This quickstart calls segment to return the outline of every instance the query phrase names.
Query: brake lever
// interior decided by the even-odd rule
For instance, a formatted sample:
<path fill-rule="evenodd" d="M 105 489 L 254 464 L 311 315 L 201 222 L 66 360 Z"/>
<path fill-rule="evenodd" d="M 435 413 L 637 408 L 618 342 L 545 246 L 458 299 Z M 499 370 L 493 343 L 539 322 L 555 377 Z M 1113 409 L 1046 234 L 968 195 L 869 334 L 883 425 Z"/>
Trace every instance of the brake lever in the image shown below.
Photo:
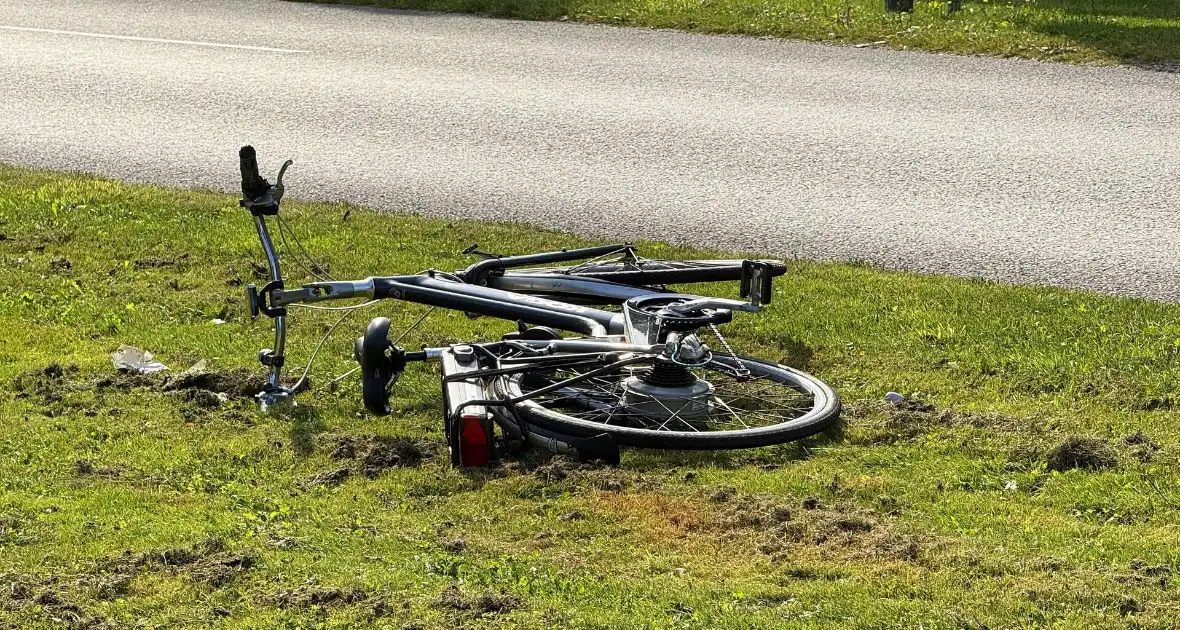
<path fill-rule="evenodd" d="M 479 244 L 474 244 L 469 247 L 464 249 L 461 253 L 464 255 L 476 255 L 486 260 L 502 258 L 501 256 L 479 250 Z"/>
<path fill-rule="evenodd" d="M 293 165 L 293 160 L 288 159 L 283 163 L 277 176 L 276 182 L 274 186 L 274 198 L 276 203 L 281 201 L 285 191 L 285 187 L 283 181 L 284 176 L 289 166 Z"/>

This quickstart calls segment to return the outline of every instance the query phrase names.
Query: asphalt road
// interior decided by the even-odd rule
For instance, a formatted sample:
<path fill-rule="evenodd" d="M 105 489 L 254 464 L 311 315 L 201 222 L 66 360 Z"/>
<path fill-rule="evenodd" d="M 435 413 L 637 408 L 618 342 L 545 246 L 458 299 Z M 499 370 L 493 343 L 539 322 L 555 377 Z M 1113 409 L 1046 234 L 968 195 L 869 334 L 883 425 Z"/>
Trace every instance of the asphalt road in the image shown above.
<path fill-rule="evenodd" d="M 826 46 L 791 42 L 256 1 L 0 0 L 0 160 L 167 184 L 235 189 L 237 145 L 253 142 L 270 174 L 290 156 L 289 195 L 350 201 L 435 215 L 521 220 L 614 239 L 651 238 L 817 259 L 865 260 L 912 270 L 1075 287 L 1176 300 L 1180 294 L 1180 75 L 1119 68 L 1094 68 Z"/>

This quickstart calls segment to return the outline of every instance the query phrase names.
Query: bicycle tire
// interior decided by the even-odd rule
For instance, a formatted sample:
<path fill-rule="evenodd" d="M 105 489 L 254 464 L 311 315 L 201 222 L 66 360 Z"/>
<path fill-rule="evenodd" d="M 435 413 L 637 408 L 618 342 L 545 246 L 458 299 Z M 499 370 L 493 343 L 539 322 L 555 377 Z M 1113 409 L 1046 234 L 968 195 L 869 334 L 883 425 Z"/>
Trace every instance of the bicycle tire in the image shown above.
<path fill-rule="evenodd" d="M 763 447 L 802 439 L 825 430 L 838 420 L 840 409 L 839 397 L 832 388 L 810 374 L 776 363 L 739 355 L 737 359 L 752 372 L 770 376 L 779 384 L 812 396 L 812 406 L 806 413 L 784 422 L 762 427 L 736 430 L 693 432 L 663 431 L 615 425 L 572 417 L 560 411 L 548 408 L 534 400 L 523 400 L 515 405 L 522 419 L 547 430 L 576 437 L 587 437 L 603 433 L 609 434 L 619 445 L 642 448 L 678 450 L 728 450 Z M 500 400 L 521 397 L 525 392 L 520 385 L 521 375 L 529 371 L 525 369 L 520 372 L 498 377 L 492 381 L 491 393 Z"/>

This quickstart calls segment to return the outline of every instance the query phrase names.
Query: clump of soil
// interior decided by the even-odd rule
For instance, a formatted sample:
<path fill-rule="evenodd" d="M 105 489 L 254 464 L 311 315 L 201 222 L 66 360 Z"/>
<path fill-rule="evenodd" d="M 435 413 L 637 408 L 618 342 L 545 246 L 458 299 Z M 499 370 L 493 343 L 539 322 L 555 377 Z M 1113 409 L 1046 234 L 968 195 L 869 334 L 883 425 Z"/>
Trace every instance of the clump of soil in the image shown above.
<path fill-rule="evenodd" d="M 550 484 L 580 477 L 584 474 L 602 468 L 603 464 L 596 462 L 582 462 L 575 458 L 562 455 L 555 455 L 530 467 L 525 462 L 525 467 L 533 477 L 545 483 Z"/>
<path fill-rule="evenodd" d="M 390 436 L 364 435 L 362 436 L 342 436 L 337 438 L 329 453 L 336 460 L 348 459 L 357 460 L 361 472 L 366 478 L 374 479 L 388 469 L 403 467 L 417 467 L 429 456 L 419 441 L 407 437 Z"/>
<path fill-rule="evenodd" d="M 333 487 L 342 483 L 350 476 L 351 472 L 348 467 L 341 467 L 335 469 L 324 471 L 310 477 L 305 478 L 299 481 L 299 485 L 306 489 L 310 489 L 318 487 Z"/>
<path fill-rule="evenodd" d="M 11 383 L 11 388 L 16 394 L 16 399 L 39 398 L 43 404 L 50 405 L 61 400 L 70 387 L 67 377 L 76 374 L 79 366 L 72 364 L 64 367 L 55 362 L 42 369 L 29 371 L 21 374 L 14 378 Z"/>
<path fill-rule="evenodd" d="M 213 586 L 220 586 L 228 583 L 255 565 L 257 559 L 251 554 L 239 554 L 227 552 L 219 552 L 205 557 L 190 565 L 187 571 L 192 580 Z"/>
<path fill-rule="evenodd" d="M 194 581 L 214 586 L 222 586 L 256 565 L 256 558 L 253 554 L 229 552 L 223 539 L 212 537 L 193 546 L 150 551 L 137 554 L 126 553 L 122 556 L 107 561 L 104 567 L 117 573 L 132 574 L 142 570 L 168 570 L 185 573 Z"/>
<path fill-rule="evenodd" d="M 104 377 L 95 382 L 94 387 L 99 390 L 112 389 L 123 391 L 139 388 L 159 388 L 164 382 L 163 377 L 157 374 L 141 374 L 136 372 L 120 370 L 109 376 Z"/>
<path fill-rule="evenodd" d="M 1046 457 L 1046 464 L 1048 469 L 1054 471 L 1065 471 L 1073 469 L 1100 470 L 1111 468 L 1117 464 L 1117 455 L 1112 447 L 1104 441 L 1093 437 L 1076 435 L 1066 437 L 1063 441 L 1049 451 Z"/>
<path fill-rule="evenodd" d="M 55 590 L 45 590 L 32 598 L 31 603 L 40 607 L 41 618 L 58 622 L 64 621 L 67 627 L 73 629 L 97 629 L 107 627 L 106 619 L 95 613 L 89 612 L 77 605 L 64 599 Z"/>
<path fill-rule="evenodd" d="M 215 409 L 221 406 L 221 404 L 228 401 L 228 396 L 223 393 L 219 394 L 208 390 L 200 389 L 188 389 L 182 391 L 181 398 L 192 406 L 201 409 Z"/>
<path fill-rule="evenodd" d="M 107 620 L 100 613 L 86 610 L 70 601 L 69 584 L 58 584 L 56 578 L 44 581 L 38 584 L 9 575 L 0 576 L 0 610 L 19 611 L 33 610 L 37 617 L 48 625 L 64 624 L 66 628 L 91 629 L 107 628 Z"/>
<path fill-rule="evenodd" d="M 463 553 L 467 548 L 467 544 L 465 540 L 461 538 L 458 538 L 444 543 L 443 548 L 449 553 L 456 554 Z"/>
<path fill-rule="evenodd" d="M 1167 588 L 1172 574 L 1171 568 L 1165 565 L 1157 564 L 1152 564 L 1140 559 L 1134 559 L 1129 564 L 1130 572 L 1115 578 L 1119 582 L 1130 584 L 1153 584 L 1161 588 Z"/>
<path fill-rule="evenodd" d="M 240 368 L 224 371 L 203 371 L 173 375 L 165 378 L 159 390 L 166 392 L 199 390 L 216 394 L 225 394 L 231 398 L 252 398 L 264 389 L 265 382 L 257 372 Z"/>
<path fill-rule="evenodd" d="M 277 591 L 267 598 L 270 603 L 283 609 L 298 608 L 305 608 L 313 606 L 345 605 L 358 603 L 368 599 L 368 595 L 363 590 L 355 588 L 346 590 L 335 588 L 303 586 L 294 589 Z"/>
<path fill-rule="evenodd" d="M 509 594 L 486 591 L 478 596 L 469 595 L 461 590 L 454 586 L 449 586 L 434 600 L 433 605 L 437 608 L 448 609 L 456 611 L 468 611 L 480 614 L 488 614 L 492 615 L 507 613 L 520 607 L 524 604 L 519 597 Z"/>
<path fill-rule="evenodd" d="M 55 258 L 50 261 L 48 266 L 50 272 L 59 274 L 67 272 L 72 268 L 72 263 L 67 258 L 61 257 L 63 258 Z"/>

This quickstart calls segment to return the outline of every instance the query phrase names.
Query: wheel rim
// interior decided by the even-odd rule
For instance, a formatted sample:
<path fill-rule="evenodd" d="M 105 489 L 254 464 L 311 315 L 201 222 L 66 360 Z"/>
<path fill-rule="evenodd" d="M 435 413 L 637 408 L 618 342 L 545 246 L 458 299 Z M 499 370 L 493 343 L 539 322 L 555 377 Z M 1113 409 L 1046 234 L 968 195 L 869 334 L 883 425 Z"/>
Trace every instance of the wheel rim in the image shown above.
<path fill-rule="evenodd" d="M 782 366 L 746 359 L 740 359 L 740 364 L 751 372 L 751 378 L 741 379 L 733 375 L 734 359 L 717 357 L 706 366 L 694 369 L 693 374 L 714 386 L 707 396 L 708 410 L 703 415 L 698 407 L 692 408 L 691 403 L 700 401 L 703 395 L 691 396 L 683 392 L 680 397 L 645 396 L 648 392 L 635 392 L 627 387 L 627 379 L 639 376 L 652 369 L 650 363 L 641 363 L 604 377 L 595 377 L 521 403 L 522 407 L 589 430 L 668 437 L 717 438 L 762 434 L 783 429 L 785 425 L 802 425 L 812 421 L 820 414 L 829 413 L 836 404 L 834 394 L 818 381 L 792 378 L 798 373 Z M 543 372 L 535 371 L 515 374 L 505 378 L 509 395 L 516 397 L 552 383 L 579 375 L 593 368 L 588 365 Z"/>

